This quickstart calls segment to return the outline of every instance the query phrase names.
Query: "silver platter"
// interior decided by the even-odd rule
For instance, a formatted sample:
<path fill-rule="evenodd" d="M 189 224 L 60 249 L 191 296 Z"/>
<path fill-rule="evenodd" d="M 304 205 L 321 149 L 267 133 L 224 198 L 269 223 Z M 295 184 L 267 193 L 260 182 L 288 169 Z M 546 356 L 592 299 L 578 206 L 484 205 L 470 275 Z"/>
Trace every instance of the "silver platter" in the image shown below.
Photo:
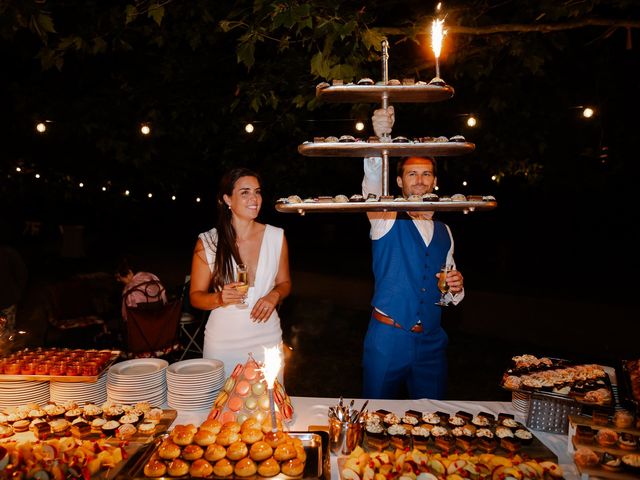
<path fill-rule="evenodd" d="M 455 201 L 421 202 L 397 201 L 354 202 L 342 203 L 328 202 L 278 203 L 274 206 L 278 212 L 285 213 L 297 213 L 303 215 L 308 212 L 319 213 L 329 213 L 333 212 L 338 213 L 412 211 L 445 211 L 469 213 L 475 211 L 482 211 L 495 209 L 497 206 L 497 201 Z"/>
<path fill-rule="evenodd" d="M 388 95 L 389 101 L 393 103 L 424 103 L 442 101 L 449 99 L 454 96 L 454 88 L 448 85 L 441 86 L 433 85 L 357 85 L 342 85 L 336 86 L 316 87 L 316 96 L 328 102 L 359 103 L 380 103 L 384 94 Z"/>
<path fill-rule="evenodd" d="M 384 150 L 391 156 L 405 156 L 409 155 L 424 156 L 452 156 L 472 153 L 475 149 L 475 144 L 467 142 L 435 142 L 413 143 L 353 142 L 307 142 L 298 146 L 299 153 L 306 156 L 319 157 L 330 156 L 353 157 L 381 157 Z"/>

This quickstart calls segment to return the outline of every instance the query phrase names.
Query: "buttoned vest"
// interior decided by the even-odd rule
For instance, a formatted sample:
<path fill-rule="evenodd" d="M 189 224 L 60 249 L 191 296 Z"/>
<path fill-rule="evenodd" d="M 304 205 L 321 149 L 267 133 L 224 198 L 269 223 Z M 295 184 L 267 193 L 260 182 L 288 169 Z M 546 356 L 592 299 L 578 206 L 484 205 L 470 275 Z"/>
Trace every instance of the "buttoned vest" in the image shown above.
<path fill-rule="evenodd" d="M 373 271 L 375 279 L 375 289 L 372 301 L 372 305 L 392 318 L 407 331 L 420 320 L 426 333 L 440 327 L 441 307 L 435 305 L 440 296 L 435 275 L 439 273 L 441 265 L 445 263 L 451 244 L 451 240 L 446 227 L 442 222 L 434 221 L 434 230 L 433 237 L 428 248 L 410 217 L 403 213 L 399 213 L 390 231 L 381 238 L 372 242 Z"/>

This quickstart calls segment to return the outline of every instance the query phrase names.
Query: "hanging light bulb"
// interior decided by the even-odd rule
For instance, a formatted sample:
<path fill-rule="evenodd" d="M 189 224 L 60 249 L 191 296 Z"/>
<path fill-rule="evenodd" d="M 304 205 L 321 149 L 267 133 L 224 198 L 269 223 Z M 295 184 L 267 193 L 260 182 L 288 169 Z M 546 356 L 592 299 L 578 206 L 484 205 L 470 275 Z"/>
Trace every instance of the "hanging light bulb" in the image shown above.
<path fill-rule="evenodd" d="M 365 127 L 364 122 L 360 121 L 357 121 L 355 125 L 355 129 L 358 131 L 363 131 Z"/>
<path fill-rule="evenodd" d="M 595 112 L 593 108 L 587 107 L 585 108 L 584 108 L 582 113 L 584 118 L 591 118 L 594 116 Z"/>
<path fill-rule="evenodd" d="M 130 194 L 130 190 L 126 189 L 128 190 L 125 190 L 124 194 L 125 196 L 129 196 Z"/>
<path fill-rule="evenodd" d="M 251 123 L 247 123 L 245 126 L 245 131 L 250 134 L 253 133 L 255 129 L 253 124 Z"/>
<path fill-rule="evenodd" d="M 20 173 L 22 171 L 21 167 L 16 167 L 16 172 Z"/>
<path fill-rule="evenodd" d="M 174 195 L 172 195 L 171 198 L 172 201 L 175 201 L 176 200 L 176 196 Z"/>
<path fill-rule="evenodd" d="M 148 199 L 149 198 L 152 198 L 153 196 L 153 195 L 151 192 L 147 194 Z"/>
<path fill-rule="evenodd" d="M 84 184 L 83 182 L 79 182 L 78 186 L 81 188 L 84 188 Z"/>
<path fill-rule="evenodd" d="M 108 189 L 104 186 L 100 189 L 104 192 L 108 191 L 106 190 Z"/>
<path fill-rule="evenodd" d="M 472 115 L 470 115 L 467 119 L 466 123 L 468 127 L 474 128 L 477 124 L 477 119 Z"/>
<path fill-rule="evenodd" d="M 37 132 L 40 133 L 44 133 L 47 129 L 47 127 L 45 123 L 43 122 L 38 122 L 35 127 Z"/>
<path fill-rule="evenodd" d="M 140 132 L 145 136 L 150 134 L 151 133 L 151 129 L 149 124 L 145 123 L 143 123 L 140 128 Z"/>
<path fill-rule="evenodd" d="M 466 180 L 462 182 L 462 185 L 466 187 L 468 184 Z"/>
<path fill-rule="evenodd" d="M 39 179 L 40 178 L 40 174 L 38 173 L 36 173 L 35 176 L 36 179 Z"/>
<path fill-rule="evenodd" d="M 196 197 L 196 201 L 198 204 L 201 200 L 200 197 Z"/>

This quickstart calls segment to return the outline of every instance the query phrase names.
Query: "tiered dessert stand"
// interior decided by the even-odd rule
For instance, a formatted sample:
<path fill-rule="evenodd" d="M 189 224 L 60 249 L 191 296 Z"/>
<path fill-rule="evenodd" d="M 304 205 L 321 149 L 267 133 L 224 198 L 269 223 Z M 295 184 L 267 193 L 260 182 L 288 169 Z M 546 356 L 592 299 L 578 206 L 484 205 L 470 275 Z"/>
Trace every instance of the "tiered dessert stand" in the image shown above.
<path fill-rule="evenodd" d="M 476 148 L 473 143 L 440 139 L 395 143 L 390 135 L 366 141 L 322 141 L 306 142 L 297 148 L 302 155 L 313 157 L 382 157 L 382 197 L 373 201 L 332 201 L 313 199 L 299 202 L 284 198 L 276 203 L 276 210 L 283 213 L 330 212 L 417 211 L 462 211 L 466 213 L 478 210 L 490 210 L 498 205 L 493 196 L 475 196 L 461 200 L 450 200 L 448 196 L 438 201 L 409 201 L 405 199 L 394 199 L 389 197 L 389 156 L 426 156 L 433 157 L 463 155 L 471 152 Z M 392 102 L 403 103 L 426 103 L 446 100 L 454 96 L 454 89 L 440 80 L 427 84 L 423 82 L 408 84 L 390 83 L 388 77 L 388 42 L 382 41 L 382 70 L 383 80 L 373 85 L 347 84 L 348 85 L 321 83 L 316 88 L 316 95 L 327 102 L 374 103 L 381 102 L 383 108 L 387 108 Z"/>

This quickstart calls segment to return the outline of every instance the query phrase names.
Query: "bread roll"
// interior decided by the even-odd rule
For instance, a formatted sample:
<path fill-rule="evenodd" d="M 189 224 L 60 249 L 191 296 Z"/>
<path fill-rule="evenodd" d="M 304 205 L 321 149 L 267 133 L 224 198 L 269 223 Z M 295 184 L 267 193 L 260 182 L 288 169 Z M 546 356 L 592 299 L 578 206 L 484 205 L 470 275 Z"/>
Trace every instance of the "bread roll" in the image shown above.
<path fill-rule="evenodd" d="M 247 445 L 241 441 L 237 441 L 228 446 L 226 452 L 226 456 L 231 460 L 236 461 L 241 459 L 247 456 L 249 452 Z"/>
<path fill-rule="evenodd" d="M 241 440 L 248 444 L 252 444 L 263 439 L 264 436 L 262 430 L 255 428 L 249 428 L 241 432 Z"/>
<path fill-rule="evenodd" d="M 171 436 L 172 440 L 176 445 L 185 446 L 191 444 L 193 440 L 195 434 L 188 430 L 179 429 L 181 430 L 175 430 Z"/>
<path fill-rule="evenodd" d="M 234 471 L 235 474 L 240 477 L 246 477 L 251 476 L 256 474 L 257 470 L 257 466 L 255 462 L 249 457 L 245 457 L 240 460 L 235 464 Z"/>
<path fill-rule="evenodd" d="M 272 457 L 261 462 L 258 466 L 258 474 L 263 477 L 271 477 L 280 474 L 280 466 L 278 462 Z"/>
<path fill-rule="evenodd" d="M 241 426 L 238 422 L 234 421 L 229 421 L 222 424 L 221 432 L 226 430 L 231 431 L 236 433 L 240 432 L 241 428 Z"/>
<path fill-rule="evenodd" d="M 167 471 L 169 475 L 175 477 L 182 476 L 186 475 L 189 471 L 189 463 L 181 459 L 177 458 L 170 462 L 169 467 L 168 465 Z"/>
<path fill-rule="evenodd" d="M 297 457 L 297 453 L 295 448 L 293 444 L 289 443 L 282 443 L 275 448 L 273 456 L 277 461 L 281 462 L 292 459 Z"/>
<path fill-rule="evenodd" d="M 239 441 L 240 437 L 239 433 L 228 430 L 221 430 L 219 434 L 217 435 L 216 439 L 216 443 L 225 447 L 229 446 L 231 443 Z"/>
<path fill-rule="evenodd" d="M 254 417 L 250 417 L 244 421 L 241 426 L 241 432 L 243 432 L 249 429 L 261 429 L 261 425 L 259 420 Z"/>
<path fill-rule="evenodd" d="M 200 429 L 194 436 L 193 441 L 198 445 L 205 447 L 214 443 L 216 439 L 216 434 L 209 430 L 204 429 Z"/>
<path fill-rule="evenodd" d="M 249 454 L 252 459 L 256 461 L 263 461 L 272 456 L 273 454 L 273 449 L 270 445 L 263 441 L 259 441 L 251 445 L 250 449 Z"/>
<path fill-rule="evenodd" d="M 304 470 L 304 463 L 298 459 L 294 458 L 286 461 L 281 464 L 281 471 L 285 474 L 291 476 L 298 476 L 302 474 Z"/>
<path fill-rule="evenodd" d="M 164 476 L 167 470 L 165 463 L 160 460 L 156 458 L 152 458 L 145 464 L 144 469 L 144 475 L 147 477 L 159 477 Z"/>
<path fill-rule="evenodd" d="M 194 461 L 191 465 L 189 469 L 189 475 L 192 477 L 207 477 L 211 475 L 213 471 L 213 466 L 206 460 L 201 458 Z"/>
<path fill-rule="evenodd" d="M 181 452 L 180 447 L 171 441 L 170 440 L 162 443 L 158 449 L 158 453 L 161 458 L 167 460 L 172 460 L 180 456 Z"/>
<path fill-rule="evenodd" d="M 213 472 L 215 476 L 226 477 L 232 475 L 234 471 L 234 468 L 231 462 L 228 459 L 224 458 L 217 461 L 213 466 Z"/>
<path fill-rule="evenodd" d="M 282 431 L 272 432 L 270 431 L 264 435 L 264 441 L 268 443 L 272 448 L 276 448 L 279 445 L 287 441 L 287 437 Z"/>
<path fill-rule="evenodd" d="M 222 425 L 218 420 L 212 419 L 206 419 L 200 426 L 200 430 L 208 430 L 217 435 L 220 432 Z"/>
<path fill-rule="evenodd" d="M 182 455 L 181 453 L 182 458 L 189 461 L 193 461 L 198 459 L 202 457 L 204 453 L 204 451 L 202 447 L 198 445 L 194 444 L 190 444 L 185 446 L 182 450 Z"/>
<path fill-rule="evenodd" d="M 204 454 L 205 459 L 211 462 L 216 462 L 221 459 L 225 458 L 226 454 L 226 449 L 222 446 L 215 443 L 208 446 Z"/>

